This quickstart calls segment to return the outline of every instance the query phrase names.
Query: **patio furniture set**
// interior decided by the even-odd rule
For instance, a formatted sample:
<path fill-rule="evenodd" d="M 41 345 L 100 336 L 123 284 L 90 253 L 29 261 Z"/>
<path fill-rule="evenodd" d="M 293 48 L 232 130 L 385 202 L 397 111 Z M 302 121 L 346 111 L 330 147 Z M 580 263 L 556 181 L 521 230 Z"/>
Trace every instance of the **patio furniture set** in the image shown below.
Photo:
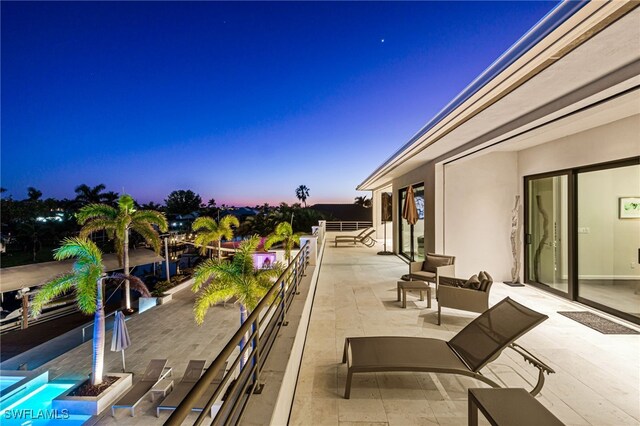
<path fill-rule="evenodd" d="M 489 308 L 489 294 L 493 281 L 490 275 L 483 271 L 467 280 L 455 277 L 455 257 L 427 252 L 424 261 L 410 263 L 410 274 L 397 283 L 397 300 L 406 308 L 407 292 L 419 292 L 420 300 L 424 300 L 424 293 L 427 292 L 427 307 L 431 308 L 431 290 L 430 283 L 434 283 L 438 310 L 438 325 L 441 325 L 441 311 L 443 307 L 474 312 L 481 314 L 448 341 L 440 339 L 418 337 L 386 336 L 346 337 L 342 362 L 347 364 L 347 376 L 344 398 L 350 399 L 353 374 L 364 373 L 395 372 L 425 372 L 468 376 L 490 385 L 493 389 L 469 389 L 469 425 L 478 425 L 478 408 L 492 425 L 530 424 L 561 425 L 560 421 L 533 397 L 542 390 L 546 374 L 555 373 L 551 367 L 514 341 L 547 319 L 548 316 L 532 310 L 508 297 Z M 519 388 L 502 388 L 498 383 L 482 374 L 480 370 L 496 359 L 507 348 L 512 349 L 538 370 L 538 381 L 529 393 Z"/>

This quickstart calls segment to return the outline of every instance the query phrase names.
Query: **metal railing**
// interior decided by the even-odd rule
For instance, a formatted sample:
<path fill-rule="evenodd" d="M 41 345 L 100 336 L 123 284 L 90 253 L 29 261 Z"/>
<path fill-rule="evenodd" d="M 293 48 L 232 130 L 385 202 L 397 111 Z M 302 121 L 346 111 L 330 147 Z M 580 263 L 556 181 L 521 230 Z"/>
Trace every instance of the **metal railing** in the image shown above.
<path fill-rule="evenodd" d="M 205 393 L 214 379 L 228 366 L 228 371 L 224 372 L 222 380 L 205 405 L 194 424 L 199 426 L 210 413 L 211 409 L 217 402 L 222 401 L 212 421 L 213 425 L 234 424 L 239 422 L 251 394 L 261 392 L 260 374 L 280 329 L 287 324 L 287 312 L 296 295 L 301 281 L 309 262 L 310 244 L 306 243 L 262 299 L 215 359 L 165 423 L 165 425 L 180 425 L 191 412 L 193 407 Z M 239 352 L 234 351 L 242 342 L 246 342 Z"/>
<path fill-rule="evenodd" d="M 90 323 L 82 327 L 81 331 L 82 333 L 82 342 L 84 343 L 86 340 L 86 329 L 93 327 L 95 321 L 91 321 Z M 105 325 L 109 317 L 114 315 L 118 311 L 114 311 L 104 316 Z M 94 335 L 90 336 L 93 337 L 93 336 Z"/>
<path fill-rule="evenodd" d="M 326 221 L 326 231 L 356 231 L 372 227 L 373 225 L 372 221 Z"/>

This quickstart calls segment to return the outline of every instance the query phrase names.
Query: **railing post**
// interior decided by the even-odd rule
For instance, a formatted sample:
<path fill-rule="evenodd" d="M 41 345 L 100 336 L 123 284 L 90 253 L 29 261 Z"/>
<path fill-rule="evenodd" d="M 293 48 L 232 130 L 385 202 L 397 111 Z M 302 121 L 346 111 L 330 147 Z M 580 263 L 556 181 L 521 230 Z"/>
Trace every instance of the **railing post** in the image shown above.
<path fill-rule="evenodd" d="M 260 374 L 260 349 L 259 324 L 258 317 L 252 322 L 252 330 L 254 334 L 253 344 L 253 348 L 252 361 L 254 364 L 255 368 L 253 380 L 254 380 L 253 387 L 253 394 L 260 394 L 264 386 L 259 380 Z"/>
<path fill-rule="evenodd" d="M 317 263 L 317 253 L 318 237 L 310 235 L 305 235 L 300 237 L 300 246 L 303 247 L 307 242 L 309 243 L 308 252 L 308 264 L 315 266 Z"/>
<path fill-rule="evenodd" d="M 286 277 L 282 277 L 282 280 L 280 286 L 280 291 L 281 307 L 282 309 L 280 325 L 282 326 L 286 326 L 289 324 L 286 320 L 286 309 L 287 311 L 286 302 L 286 287 L 288 286 L 285 286 Z"/>

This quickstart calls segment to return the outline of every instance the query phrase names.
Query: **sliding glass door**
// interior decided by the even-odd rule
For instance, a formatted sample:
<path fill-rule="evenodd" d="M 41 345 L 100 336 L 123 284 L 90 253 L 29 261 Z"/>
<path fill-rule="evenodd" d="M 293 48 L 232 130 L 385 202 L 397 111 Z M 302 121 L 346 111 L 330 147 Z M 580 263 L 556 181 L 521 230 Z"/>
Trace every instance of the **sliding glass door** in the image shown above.
<path fill-rule="evenodd" d="M 527 281 L 541 286 L 545 286 L 562 293 L 568 293 L 569 288 L 568 277 L 568 175 L 560 175 L 527 179 L 527 216 L 526 231 Z"/>
<path fill-rule="evenodd" d="M 640 165 L 635 165 L 581 172 L 577 174 L 578 230 L 578 296 L 580 301 L 610 308 L 635 317 L 640 318 L 640 232 Z"/>
<path fill-rule="evenodd" d="M 620 161 L 577 168 L 561 172 L 525 177 L 525 279 L 527 283 L 640 324 L 640 157 Z"/>

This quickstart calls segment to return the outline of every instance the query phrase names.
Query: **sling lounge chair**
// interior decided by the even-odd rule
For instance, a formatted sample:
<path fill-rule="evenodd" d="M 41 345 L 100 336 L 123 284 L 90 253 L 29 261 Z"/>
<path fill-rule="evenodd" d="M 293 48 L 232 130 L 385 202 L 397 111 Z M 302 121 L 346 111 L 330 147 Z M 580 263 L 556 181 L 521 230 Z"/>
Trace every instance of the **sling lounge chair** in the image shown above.
<path fill-rule="evenodd" d="M 121 398 L 112 406 L 112 416 L 115 416 L 115 409 L 130 409 L 132 418 L 135 414 L 135 409 L 137 405 L 160 379 L 167 363 L 167 359 L 152 359 L 149 363 L 145 372 L 141 380 L 135 385 Z"/>
<path fill-rule="evenodd" d="M 212 380 L 204 394 L 200 398 L 197 402 L 192 408 L 192 411 L 197 412 L 202 412 L 209 401 L 209 400 L 214 394 L 222 382 L 225 372 L 227 363 L 225 363 L 224 367 L 220 369 L 216 376 Z M 214 403 L 211 409 L 211 417 L 214 418 L 220 406 Z"/>
<path fill-rule="evenodd" d="M 157 408 L 157 416 L 159 417 L 161 410 L 167 410 L 174 411 L 200 378 L 203 372 L 206 361 L 204 360 L 190 360 L 183 377 L 180 381 L 169 394 L 160 404 Z"/>
<path fill-rule="evenodd" d="M 375 240 L 371 236 L 375 233 L 375 229 L 366 229 L 356 236 L 350 235 L 342 235 L 336 236 L 334 241 L 337 248 L 338 243 L 350 243 L 354 245 L 361 243 L 368 247 L 373 247 L 375 244 Z"/>
<path fill-rule="evenodd" d="M 555 373 L 552 369 L 526 350 L 513 342 L 549 317 L 525 307 L 509 298 L 505 298 L 470 323 L 449 341 L 431 338 L 387 336 L 346 338 L 343 361 L 347 363 L 347 377 L 344 397 L 349 400 L 353 373 L 364 373 L 405 371 L 458 374 L 472 377 L 495 388 L 500 387 L 497 383 L 483 375 L 480 370 L 499 356 L 502 350 L 508 347 L 516 351 L 539 370 L 538 382 L 530 393 L 535 396 L 544 386 L 544 373 Z"/>

